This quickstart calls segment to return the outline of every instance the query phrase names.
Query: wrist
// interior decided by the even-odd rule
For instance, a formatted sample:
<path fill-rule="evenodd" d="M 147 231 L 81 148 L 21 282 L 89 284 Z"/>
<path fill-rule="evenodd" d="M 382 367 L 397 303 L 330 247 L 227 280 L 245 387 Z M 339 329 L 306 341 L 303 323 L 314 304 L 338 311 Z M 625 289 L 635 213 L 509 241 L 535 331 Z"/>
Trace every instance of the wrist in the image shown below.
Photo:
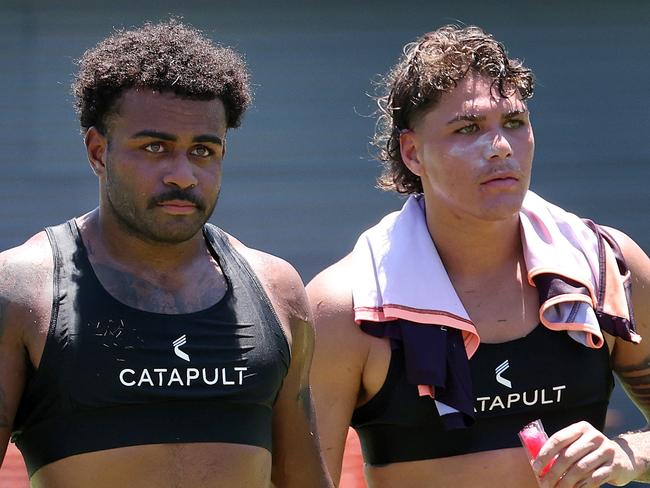
<path fill-rule="evenodd" d="M 618 486 L 622 486 L 634 480 L 647 480 L 650 475 L 650 459 L 648 456 L 649 453 L 642 453 L 632 448 L 633 442 L 624 434 L 611 439 L 617 447 L 615 457 L 616 462 L 619 467 L 618 471 L 619 475 L 615 481 Z"/>

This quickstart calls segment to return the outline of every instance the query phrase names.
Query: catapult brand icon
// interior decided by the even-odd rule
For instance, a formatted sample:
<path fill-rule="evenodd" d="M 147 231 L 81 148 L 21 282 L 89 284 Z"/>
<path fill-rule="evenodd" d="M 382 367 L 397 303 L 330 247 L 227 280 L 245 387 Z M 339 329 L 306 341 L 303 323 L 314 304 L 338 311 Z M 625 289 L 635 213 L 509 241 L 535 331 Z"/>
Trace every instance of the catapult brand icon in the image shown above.
<path fill-rule="evenodd" d="M 503 377 L 502 374 L 510 367 L 508 359 L 495 368 L 496 381 L 501 384 L 511 389 L 512 385 L 511 381 Z"/>
<path fill-rule="evenodd" d="M 183 346 L 187 343 L 186 335 L 184 334 L 172 343 L 174 349 L 174 353 L 180 358 L 190 363 L 190 358 L 188 354 L 179 348 Z"/>
<path fill-rule="evenodd" d="M 246 378 L 255 375 L 247 373 L 249 367 L 241 366 L 219 367 L 206 367 L 198 368 L 194 367 L 180 368 L 175 367 L 169 368 L 152 366 L 139 369 L 123 368 L 119 374 L 119 380 L 122 385 L 128 387 L 154 387 L 191 386 L 196 385 L 230 387 L 243 385 Z M 173 353 L 179 358 L 187 362 L 191 362 L 189 354 L 181 349 L 187 344 L 187 336 L 184 334 L 171 342 Z"/>
<path fill-rule="evenodd" d="M 568 387 L 564 385 L 549 386 L 541 385 L 536 388 L 524 390 L 508 392 L 507 394 L 491 396 L 480 396 L 476 398 L 474 410 L 477 412 L 487 412 L 526 408 L 537 405 L 548 405 L 562 402 L 563 391 Z M 512 390 L 513 386 L 511 380 L 503 376 L 510 368 L 509 360 L 505 360 L 495 368 L 495 378 L 498 383 Z"/>

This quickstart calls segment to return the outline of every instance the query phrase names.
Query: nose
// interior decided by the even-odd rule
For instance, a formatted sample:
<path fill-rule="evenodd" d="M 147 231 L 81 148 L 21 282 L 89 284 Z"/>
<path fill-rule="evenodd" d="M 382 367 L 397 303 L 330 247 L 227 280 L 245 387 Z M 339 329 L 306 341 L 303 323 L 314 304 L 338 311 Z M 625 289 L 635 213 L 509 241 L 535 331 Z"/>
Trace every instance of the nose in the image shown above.
<path fill-rule="evenodd" d="M 512 148 L 507 138 L 501 131 L 497 131 L 489 144 L 487 144 L 486 152 L 487 159 L 505 159 L 512 156 Z"/>
<path fill-rule="evenodd" d="M 198 181 L 194 173 L 194 169 L 192 164 L 188 159 L 186 155 L 181 155 L 170 161 L 168 170 L 163 178 L 163 182 L 167 185 L 174 186 L 183 189 L 194 187 L 198 182 Z"/>

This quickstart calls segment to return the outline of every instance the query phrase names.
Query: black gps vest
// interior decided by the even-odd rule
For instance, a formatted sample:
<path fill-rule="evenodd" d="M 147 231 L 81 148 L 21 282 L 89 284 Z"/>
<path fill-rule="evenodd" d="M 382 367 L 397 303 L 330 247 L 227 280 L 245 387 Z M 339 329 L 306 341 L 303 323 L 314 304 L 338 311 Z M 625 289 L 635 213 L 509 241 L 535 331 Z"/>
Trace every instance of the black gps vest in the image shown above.
<path fill-rule="evenodd" d="M 353 412 L 352 425 L 360 436 L 365 461 L 372 465 L 439 458 L 521 446 L 517 432 L 528 423 L 540 417 L 549 435 L 577 421 L 586 420 L 602 431 L 613 383 L 608 348 L 591 349 L 575 341 L 565 332 L 555 332 L 540 324 L 526 337 L 499 344 L 481 344 L 469 363 L 474 389 L 476 422 L 469 428 L 446 430 L 431 398 L 419 396 L 417 386 L 407 383 L 403 351 L 397 342 L 392 343 L 392 355 L 385 383 L 373 398 Z"/>
<path fill-rule="evenodd" d="M 54 291 L 51 323 L 39 368 L 31 371 L 14 423 L 13 439 L 24 456 L 30 475 L 44 465 L 72 455 L 126 446 L 167 443 L 220 442 L 254 445 L 271 451 L 273 404 L 290 364 L 290 350 L 284 332 L 264 290 L 246 261 L 230 244 L 222 230 L 208 224 L 203 228 L 206 244 L 223 271 L 228 287 L 224 297 L 216 304 L 202 311 L 183 314 L 166 314 L 146 312 L 123 304 L 109 294 L 100 283 L 92 268 L 75 222 L 71 221 L 46 230 L 54 255 Z"/>

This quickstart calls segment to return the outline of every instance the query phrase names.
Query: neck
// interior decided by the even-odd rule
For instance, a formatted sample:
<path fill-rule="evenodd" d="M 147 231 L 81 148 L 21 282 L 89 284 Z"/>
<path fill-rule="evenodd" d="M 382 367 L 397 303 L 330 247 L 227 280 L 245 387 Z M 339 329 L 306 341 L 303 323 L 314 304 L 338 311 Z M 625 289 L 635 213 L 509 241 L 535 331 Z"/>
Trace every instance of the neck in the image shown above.
<path fill-rule="evenodd" d="M 113 263 L 120 266 L 156 270 L 163 273 L 186 266 L 197 258 L 208 252 L 200 231 L 189 240 L 178 243 L 167 243 L 153 242 L 142 238 L 128 231 L 112 216 L 98 208 L 93 211 L 78 218 L 77 223 L 81 231 L 84 242 L 90 252 L 96 259 Z"/>
<path fill-rule="evenodd" d="M 506 219 L 495 221 L 488 221 L 469 216 L 450 215 L 431 207 L 427 202 L 426 207 L 426 219 L 429 232 L 448 274 L 460 278 L 469 278 L 498 273 L 518 262 L 522 259 L 522 249 L 519 218 L 518 213 Z"/>

